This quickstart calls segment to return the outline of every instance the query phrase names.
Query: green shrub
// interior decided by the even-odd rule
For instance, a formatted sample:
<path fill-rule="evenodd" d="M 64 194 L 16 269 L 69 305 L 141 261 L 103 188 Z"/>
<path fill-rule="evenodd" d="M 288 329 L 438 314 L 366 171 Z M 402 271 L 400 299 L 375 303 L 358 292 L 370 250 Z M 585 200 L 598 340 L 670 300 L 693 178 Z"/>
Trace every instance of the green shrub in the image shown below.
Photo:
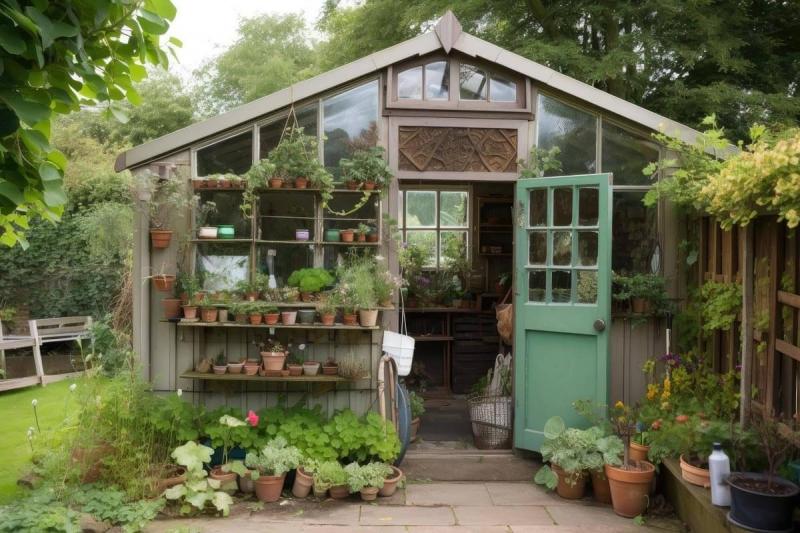
<path fill-rule="evenodd" d="M 295 271 L 288 277 L 287 284 L 292 287 L 297 287 L 301 292 L 316 293 L 331 285 L 334 281 L 333 276 L 326 270 L 322 268 L 305 268 Z"/>
<path fill-rule="evenodd" d="M 371 487 L 382 488 L 386 477 L 392 473 L 391 467 L 385 463 L 377 462 L 373 462 L 363 465 L 354 462 L 345 466 L 344 470 L 347 475 L 347 481 L 348 487 L 351 492 L 358 492 L 365 488 Z"/>

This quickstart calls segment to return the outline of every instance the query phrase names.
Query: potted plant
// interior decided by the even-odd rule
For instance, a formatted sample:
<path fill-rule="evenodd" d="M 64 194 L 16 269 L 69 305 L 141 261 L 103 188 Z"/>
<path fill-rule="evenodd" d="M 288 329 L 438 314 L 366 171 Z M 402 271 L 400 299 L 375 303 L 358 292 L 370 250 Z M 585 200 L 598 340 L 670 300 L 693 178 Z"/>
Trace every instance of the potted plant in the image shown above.
<path fill-rule="evenodd" d="M 298 498 L 304 498 L 308 496 L 312 489 L 313 485 L 313 476 L 316 466 L 316 461 L 312 459 L 303 458 L 300 462 L 295 473 L 295 479 L 292 488 L 292 495 Z"/>
<path fill-rule="evenodd" d="M 559 496 L 566 499 L 579 499 L 584 496 L 588 469 L 591 465 L 590 460 L 591 450 L 589 446 L 590 439 L 585 430 L 574 428 L 567 428 L 562 417 L 557 416 L 549 418 L 544 427 L 544 441 L 541 447 L 542 458 L 551 464 L 542 466 L 535 476 L 535 481 L 546 486 L 551 489 L 555 488 Z"/>
<path fill-rule="evenodd" d="M 299 450 L 293 446 L 289 446 L 285 438 L 279 436 L 269 442 L 257 453 L 247 453 L 245 460 L 245 466 L 254 471 L 252 475 L 255 486 L 255 492 L 258 499 L 263 502 L 276 502 L 280 497 L 286 474 L 291 470 L 297 468 L 302 456 Z"/>
<path fill-rule="evenodd" d="M 412 416 L 411 424 L 410 439 L 412 442 L 416 440 L 421 422 L 421 416 L 425 413 L 424 399 L 414 391 L 410 391 L 409 395 L 409 399 L 411 411 L 411 418 Z"/>
<path fill-rule="evenodd" d="M 317 361 L 303 361 L 303 371 L 304 375 L 313 376 L 318 375 L 320 368 L 320 363 Z"/>
<path fill-rule="evenodd" d="M 370 224 L 369 229 L 369 230 L 366 237 L 366 241 L 372 243 L 380 242 L 379 241 L 380 236 L 376 227 L 371 225 Z"/>
<path fill-rule="evenodd" d="M 332 186 L 332 178 L 319 161 L 318 154 L 318 143 L 316 137 L 304 134 L 303 129 L 293 124 L 284 129 L 281 139 L 278 144 L 269 154 L 270 160 L 276 164 L 276 175 L 288 178 L 294 178 L 295 188 L 305 188 L 310 183 L 323 192 L 323 204 L 327 204 Z"/>
<path fill-rule="evenodd" d="M 211 217 L 217 213 L 217 207 L 215 202 L 201 202 L 200 196 L 196 196 L 195 201 L 197 205 L 196 215 L 196 219 L 198 230 L 198 238 L 203 239 L 216 239 L 218 235 L 218 227 L 209 225 Z"/>
<path fill-rule="evenodd" d="M 213 369 L 214 374 L 218 374 L 219 375 L 227 373 L 227 361 L 224 352 L 220 351 L 216 356 L 214 360 Z"/>
<path fill-rule="evenodd" d="M 246 422 L 230 415 L 224 415 L 219 418 L 219 425 L 207 431 L 212 438 L 212 445 L 216 447 L 221 447 L 222 455 L 220 464 L 212 467 L 209 472 L 209 477 L 220 482 L 220 489 L 230 494 L 236 493 L 237 485 L 237 474 L 227 468 L 230 450 L 235 446 L 234 436 L 238 428 L 242 428 L 247 426 Z"/>
<path fill-rule="evenodd" d="M 248 469 L 243 461 L 237 460 L 238 461 L 233 461 L 222 466 L 222 470 L 225 472 L 232 472 L 238 476 L 238 486 L 240 491 L 246 494 L 251 494 L 255 492 L 255 483 L 253 480 L 253 474 L 258 475 L 256 471 Z"/>
<path fill-rule="evenodd" d="M 171 216 L 177 213 L 179 217 L 191 204 L 190 195 L 184 190 L 184 186 L 181 180 L 173 178 L 169 179 L 162 179 L 157 173 L 147 172 L 136 176 L 134 187 L 135 200 L 141 202 L 146 208 L 149 216 L 151 241 L 153 248 L 161 249 L 169 247 L 173 232 L 167 226 Z"/>
<path fill-rule="evenodd" d="M 295 325 L 297 318 L 297 311 L 292 309 L 285 309 L 280 312 L 281 323 L 285 325 Z"/>
<path fill-rule="evenodd" d="M 784 434 L 777 419 L 767 416 L 752 416 L 751 424 L 766 460 L 768 466 L 766 473 L 740 472 L 731 473 L 728 480 L 731 491 L 731 509 L 727 519 L 734 525 L 756 531 L 791 531 L 793 527 L 793 511 L 800 489 L 797 485 L 777 475 L 778 467 L 785 462 L 796 449 L 796 444 L 800 438 L 800 432 L 787 430 Z"/>
<path fill-rule="evenodd" d="M 630 459 L 634 461 L 644 461 L 648 459 L 648 453 L 650 449 L 649 440 L 649 434 L 645 431 L 640 431 L 632 439 L 630 445 Z"/>
<path fill-rule="evenodd" d="M 609 481 L 614 512 L 621 516 L 631 518 L 641 515 L 647 507 L 649 500 L 650 487 L 655 474 L 655 467 L 647 461 L 641 461 L 635 462 L 630 460 L 630 438 L 636 431 L 636 426 L 638 415 L 638 410 L 619 401 L 611 408 L 610 421 L 616 435 L 620 437 L 624 445 L 623 461 L 621 466 L 605 464 L 605 474 Z"/>
<path fill-rule="evenodd" d="M 261 362 L 256 360 L 251 360 L 247 359 L 244 364 L 244 371 L 247 376 L 252 376 L 257 374 L 261 366 Z"/>
<path fill-rule="evenodd" d="M 380 147 L 372 147 L 364 150 L 357 150 L 350 159 L 341 159 L 340 165 L 344 177 L 349 187 L 352 182 L 366 191 L 387 188 L 392 178 L 392 171 L 384 157 L 384 149 Z"/>
<path fill-rule="evenodd" d="M 322 365 L 323 375 L 329 375 L 334 376 L 338 374 L 338 369 L 339 367 L 336 361 L 332 358 L 328 358 Z"/>
<path fill-rule="evenodd" d="M 330 326 L 334 325 L 336 316 L 336 307 L 334 302 L 328 299 L 321 303 L 318 309 L 320 317 L 320 320 L 323 325 Z"/>
<path fill-rule="evenodd" d="M 280 314 L 277 307 L 273 306 L 267 306 L 264 310 L 264 320 L 265 324 L 270 325 L 274 325 L 278 323 L 281 315 Z"/>
<path fill-rule="evenodd" d="M 267 306 L 262 302 L 251 302 L 246 305 L 246 310 L 248 318 L 250 325 L 258 325 L 262 323 L 263 317 L 263 311 Z"/>
<path fill-rule="evenodd" d="M 238 301 L 232 302 L 229 306 L 229 313 L 232 314 L 236 323 L 243 324 L 248 321 L 248 309 L 250 302 Z"/>
<path fill-rule="evenodd" d="M 237 283 L 236 287 L 238 292 L 242 294 L 243 299 L 250 301 L 254 301 L 258 300 L 259 292 L 259 287 L 257 281 L 242 280 Z"/>
<path fill-rule="evenodd" d="M 300 299 L 300 293 L 297 287 L 290 287 L 286 286 L 279 289 L 280 294 L 280 298 L 282 302 L 293 303 L 297 303 Z"/>
<path fill-rule="evenodd" d="M 339 281 L 339 294 L 347 303 L 358 310 L 359 322 L 362 327 L 373 327 L 377 324 L 378 312 L 378 301 L 375 289 L 375 280 L 377 276 L 374 260 L 368 257 L 361 257 L 353 260 L 336 270 Z M 347 319 L 344 324 L 348 324 Z"/>
<path fill-rule="evenodd" d="M 360 492 L 362 500 L 367 501 L 372 501 L 376 499 L 379 491 L 383 486 L 386 478 L 393 473 L 392 469 L 387 464 L 379 462 L 372 462 L 362 466 L 355 462 L 345 465 L 344 469 L 347 474 L 347 485 L 351 493 Z"/>
<path fill-rule="evenodd" d="M 238 362 L 228 362 L 227 365 L 228 369 L 228 373 L 233 374 L 241 374 L 243 369 L 245 365 L 246 360 L 241 360 Z"/>
<path fill-rule="evenodd" d="M 341 238 L 340 230 L 335 228 L 330 228 L 325 230 L 324 235 L 324 240 L 327 242 L 340 242 Z"/>
<path fill-rule="evenodd" d="M 213 449 L 190 440 L 183 445 L 174 449 L 171 455 L 179 465 L 186 469 L 186 481 L 171 487 L 164 492 L 164 497 L 168 500 L 183 500 L 182 507 L 187 514 L 193 510 L 203 512 L 210 503 L 219 512 L 227 515 L 233 503 L 231 496 L 223 491 L 219 491 L 219 483 L 208 478 L 203 466 L 211 460 Z"/>
<path fill-rule="evenodd" d="M 173 292 L 176 279 L 175 275 L 164 274 L 163 271 L 163 265 L 160 273 L 152 275 L 151 277 L 155 289 L 160 292 Z"/>
<path fill-rule="evenodd" d="M 357 229 L 358 242 L 366 242 L 367 236 L 371 231 L 371 227 L 364 223 L 360 223 Z"/>
<path fill-rule="evenodd" d="M 287 362 L 287 368 L 289 372 L 289 375 L 295 377 L 303 375 L 303 365 L 302 361 L 295 355 L 293 354 L 288 357 Z"/>
<path fill-rule="evenodd" d="M 218 309 L 208 296 L 204 296 L 204 298 L 199 302 L 201 313 L 201 318 L 203 322 L 210 323 L 216 322 L 218 314 Z"/>
<path fill-rule="evenodd" d="M 631 312 L 637 314 L 652 314 L 660 312 L 665 306 L 667 299 L 664 277 L 653 274 L 644 274 L 640 273 L 629 276 L 614 275 L 615 290 L 613 296 L 615 300 L 629 303 Z"/>
<path fill-rule="evenodd" d="M 336 498 L 343 498 L 349 496 L 349 491 L 347 485 L 348 476 L 343 467 L 338 461 L 322 461 L 315 465 L 314 471 L 312 476 L 313 480 L 313 488 L 315 496 L 322 498 L 328 490 L 331 490 L 331 497 Z"/>
<path fill-rule="evenodd" d="M 322 268 L 304 268 L 292 272 L 287 281 L 289 286 L 298 288 L 300 292 L 302 301 L 309 302 L 313 299 L 312 295 L 318 293 L 333 283 L 335 278 L 326 270 Z"/>
<path fill-rule="evenodd" d="M 398 467 L 391 465 L 387 465 L 391 469 L 391 473 L 388 473 L 385 478 L 383 487 L 379 490 L 378 495 L 381 497 L 391 497 L 396 491 L 404 473 Z"/>
<path fill-rule="evenodd" d="M 262 358 L 264 369 L 267 373 L 279 373 L 283 369 L 286 358 L 286 354 L 284 346 L 276 339 L 270 339 L 264 343 L 259 343 L 260 354 Z"/>
<path fill-rule="evenodd" d="M 316 315 L 316 310 L 312 309 L 299 309 L 298 312 L 298 319 L 300 324 L 307 325 L 311 325 L 314 323 L 314 319 Z"/>
<path fill-rule="evenodd" d="M 261 159 L 250 168 L 243 176 L 244 188 L 240 209 L 244 217 L 248 219 L 252 217 L 252 210 L 257 200 L 257 191 L 261 189 L 267 188 L 270 179 L 275 175 L 276 169 L 275 164 L 268 159 Z"/>
<path fill-rule="evenodd" d="M 180 277 L 180 284 L 182 291 L 181 299 L 184 318 L 188 320 L 196 320 L 198 308 L 196 304 L 198 295 L 201 294 L 200 287 L 200 283 L 197 277 L 190 275 L 182 274 Z"/>
<path fill-rule="evenodd" d="M 339 232 L 340 238 L 342 242 L 353 242 L 354 240 L 355 231 L 352 229 L 341 229 Z"/>

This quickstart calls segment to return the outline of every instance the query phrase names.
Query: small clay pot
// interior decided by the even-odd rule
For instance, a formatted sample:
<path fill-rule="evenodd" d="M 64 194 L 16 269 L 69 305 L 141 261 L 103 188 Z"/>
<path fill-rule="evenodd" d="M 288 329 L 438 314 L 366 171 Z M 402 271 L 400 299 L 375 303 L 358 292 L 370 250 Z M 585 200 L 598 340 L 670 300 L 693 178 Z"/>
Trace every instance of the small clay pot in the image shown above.
<path fill-rule="evenodd" d="M 320 369 L 320 362 L 309 361 L 311 362 L 303 362 L 303 374 L 310 376 L 314 376 L 318 374 Z"/>
<path fill-rule="evenodd" d="M 556 490 L 559 496 L 565 499 L 579 499 L 583 497 L 585 493 L 586 481 L 587 477 L 585 472 L 581 472 L 576 475 L 572 473 L 569 474 L 557 465 L 551 464 L 551 468 L 556 474 L 558 478 L 558 483 Z M 572 484 L 567 480 L 571 477 L 574 482 Z"/>
<path fill-rule="evenodd" d="M 280 313 L 265 313 L 264 316 L 264 320 L 265 324 L 269 325 L 273 325 L 278 324 L 280 317 Z"/>
<path fill-rule="evenodd" d="M 216 307 L 202 307 L 201 310 L 201 318 L 203 322 L 212 323 L 217 321 L 218 311 Z"/>
<path fill-rule="evenodd" d="M 312 476 L 308 474 L 301 467 L 297 468 L 294 482 L 292 490 L 293 495 L 298 498 L 304 498 L 308 496 L 311 491 L 313 484 L 313 480 Z"/>
<path fill-rule="evenodd" d="M 362 183 L 362 189 L 365 190 L 375 190 L 376 186 L 376 183 L 371 181 L 367 181 Z"/>
<path fill-rule="evenodd" d="M 340 230 L 340 237 L 342 242 L 353 242 L 354 238 L 354 231 L 351 229 L 343 229 L 345 230 Z"/>
<path fill-rule="evenodd" d="M 182 306 L 184 318 L 192 320 L 197 318 L 198 307 L 193 305 L 186 305 Z"/>
<path fill-rule="evenodd" d="M 287 367 L 289 372 L 289 376 L 301 376 L 303 373 L 303 365 L 301 364 L 288 364 Z"/>
<path fill-rule="evenodd" d="M 257 374 L 260 367 L 260 363 L 252 362 L 248 362 L 244 364 L 244 373 L 247 375 L 252 376 Z"/>
<path fill-rule="evenodd" d="M 330 375 L 334 376 L 338 374 L 338 365 L 336 364 L 331 365 L 327 364 L 323 364 L 322 367 L 323 375 Z"/>
<path fill-rule="evenodd" d="M 213 365 L 213 370 L 214 374 L 221 375 L 226 373 L 228 369 L 227 365 Z"/>
<path fill-rule="evenodd" d="M 169 247 L 173 233 L 173 231 L 169 230 L 150 230 L 151 243 L 153 248 L 162 249 Z"/>
<path fill-rule="evenodd" d="M 284 182 L 283 178 L 271 178 L 269 181 L 270 188 L 282 188 Z"/>
<path fill-rule="evenodd" d="M 366 487 L 359 492 L 363 501 L 374 501 L 377 497 L 379 490 L 377 487 Z"/>
<path fill-rule="evenodd" d="M 347 485 L 339 485 L 330 487 L 329 492 L 331 497 L 335 499 L 340 499 L 347 498 L 350 493 L 349 489 Z"/>
<path fill-rule="evenodd" d="M 233 374 L 241 374 L 244 366 L 244 363 L 228 363 L 228 373 Z"/>
<path fill-rule="evenodd" d="M 357 315 L 354 313 L 350 314 L 343 314 L 343 324 L 349 326 L 358 326 L 358 322 Z"/>
<path fill-rule="evenodd" d="M 261 501 L 267 503 L 276 501 L 280 498 L 285 478 L 285 474 L 280 476 L 266 476 L 262 475 L 254 481 L 256 497 Z"/>
<path fill-rule="evenodd" d="M 323 325 L 330 326 L 334 325 L 336 315 L 333 313 L 327 313 L 329 314 L 324 314 L 320 315 L 321 322 Z"/>
<path fill-rule="evenodd" d="M 397 489 L 400 480 L 402 479 L 403 473 L 400 469 L 395 466 L 391 466 L 393 472 L 390 476 L 386 478 L 384 482 L 384 486 L 379 490 L 378 495 L 382 497 L 389 497 L 393 495 Z"/>
<path fill-rule="evenodd" d="M 164 317 L 167 319 L 174 319 L 179 318 L 181 309 L 181 300 L 176 298 L 166 298 L 161 300 L 161 304 L 164 312 Z"/>
<path fill-rule="evenodd" d="M 306 189 L 308 185 L 308 179 L 305 177 L 296 177 L 294 181 L 294 187 L 297 189 Z"/>
<path fill-rule="evenodd" d="M 295 325 L 297 318 L 297 311 L 282 311 L 280 314 L 282 324 L 287 325 Z"/>
<path fill-rule="evenodd" d="M 176 278 L 176 276 L 172 275 L 157 275 L 152 278 L 155 289 L 161 292 L 172 292 Z"/>
<path fill-rule="evenodd" d="M 358 190 L 359 185 L 357 181 L 350 180 L 345 183 L 347 189 L 350 190 Z"/>
<path fill-rule="evenodd" d="M 262 321 L 263 317 L 261 313 L 252 313 L 247 316 L 251 325 L 258 325 L 262 323 Z"/>
<path fill-rule="evenodd" d="M 220 490 L 231 494 L 235 493 L 238 487 L 237 480 L 237 474 L 233 472 L 226 472 L 222 470 L 222 467 L 213 467 L 209 473 L 209 478 L 220 481 Z"/>

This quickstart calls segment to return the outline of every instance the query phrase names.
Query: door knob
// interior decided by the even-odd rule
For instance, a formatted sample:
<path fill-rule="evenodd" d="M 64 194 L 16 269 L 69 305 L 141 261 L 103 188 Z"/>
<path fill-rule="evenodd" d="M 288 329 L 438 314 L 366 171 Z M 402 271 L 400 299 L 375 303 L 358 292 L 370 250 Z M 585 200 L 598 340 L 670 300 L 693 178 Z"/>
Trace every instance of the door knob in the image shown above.
<path fill-rule="evenodd" d="M 601 332 L 605 330 L 606 326 L 606 325 L 605 321 L 601 319 L 598 319 L 594 321 L 593 325 L 594 329 L 598 332 Z"/>

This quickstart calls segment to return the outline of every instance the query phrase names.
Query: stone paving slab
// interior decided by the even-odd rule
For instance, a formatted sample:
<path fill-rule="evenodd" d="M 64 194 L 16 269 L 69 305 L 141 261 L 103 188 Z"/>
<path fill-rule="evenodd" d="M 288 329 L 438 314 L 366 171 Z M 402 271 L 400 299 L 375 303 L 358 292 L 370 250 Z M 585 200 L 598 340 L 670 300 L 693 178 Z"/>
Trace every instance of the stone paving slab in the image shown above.
<path fill-rule="evenodd" d="M 631 519 L 626 519 L 615 514 L 610 506 L 582 506 L 578 505 L 574 506 L 565 506 L 548 506 L 547 510 L 552 517 L 555 523 L 564 526 L 591 527 L 603 526 L 614 527 L 620 530 L 631 527 L 638 528 Z"/>
<path fill-rule="evenodd" d="M 520 524 L 531 525 L 552 525 L 554 521 L 543 506 L 507 506 L 500 508 L 496 506 L 461 506 L 453 508 L 458 525 L 483 526 L 490 526 Z"/>
<path fill-rule="evenodd" d="M 406 530 L 409 533 L 511 533 L 509 528 L 506 526 L 467 526 L 458 525 L 454 526 L 407 526 Z"/>
<path fill-rule="evenodd" d="M 485 485 L 478 483 L 427 483 L 409 485 L 406 489 L 406 505 L 434 506 L 439 505 L 468 506 L 481 506 L 492 505 L 492 501 Z"/>
<path fill-rule="evenodd" d="M 361 505 L 361 512 L 360 525 L 417 525 L 421 526 L 450 525 L 456 525 L 453 509 L 447 506 L 437 507 L 393 506 L 373 506 Z"/>
<path fill-rule="evenodd" d="M 486 483 L 485 485 L 491 499 L 491 504 L 498 506 L 539 505 L 567 505 L 571 506 L 582 502 L 581 500 L 577 501 L 566 500 L 561 498 L 552 491 L 547 491 L 540 486 L 532 483 Z"/>

